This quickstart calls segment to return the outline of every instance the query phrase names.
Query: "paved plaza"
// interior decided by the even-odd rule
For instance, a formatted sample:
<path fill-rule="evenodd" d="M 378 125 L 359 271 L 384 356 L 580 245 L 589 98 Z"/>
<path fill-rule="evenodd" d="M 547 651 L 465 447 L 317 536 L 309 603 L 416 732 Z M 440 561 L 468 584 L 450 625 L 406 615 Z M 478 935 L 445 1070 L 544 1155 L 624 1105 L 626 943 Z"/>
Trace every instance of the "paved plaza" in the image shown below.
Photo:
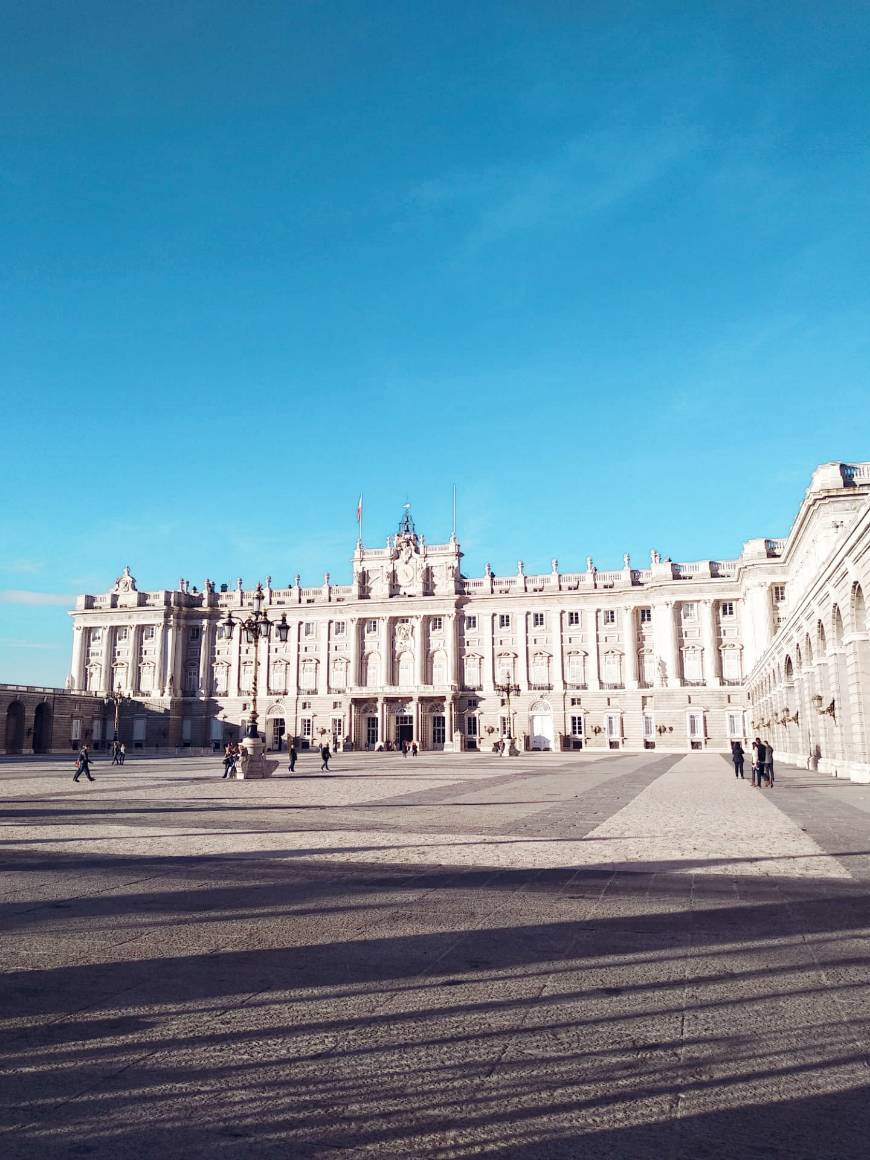
<path fill-rule="evenodd" d="M 546 1158 L 865 1157 L 870 1146 L 867 937 L 870 926 L 870 787 L 782 766 L 774 790 L 755 791 L 719 754 L 434 755 L 338 754 L 327 776 L 313 755 L 266 782 L 224 782 L 219 758 L 129 759 L 123 770 L 97 760 L 94 784 L 72 784 L 72 758 L 0 763 L 3 820 L 2 1157 L 186 1158 L 309 1157 Z"/>

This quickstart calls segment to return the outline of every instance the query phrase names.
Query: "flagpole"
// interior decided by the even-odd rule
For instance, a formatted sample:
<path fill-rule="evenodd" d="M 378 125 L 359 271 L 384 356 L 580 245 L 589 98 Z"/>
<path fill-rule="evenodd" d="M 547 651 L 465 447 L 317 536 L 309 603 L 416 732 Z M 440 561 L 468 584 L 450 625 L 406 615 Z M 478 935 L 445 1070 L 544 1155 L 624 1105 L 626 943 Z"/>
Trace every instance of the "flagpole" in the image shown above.
<path fill-rule="evenodd" d="M 452 537 L 454 541 L 456 538 L 456 486 L 454 482 L 453 487 L 452 517 Z"/>

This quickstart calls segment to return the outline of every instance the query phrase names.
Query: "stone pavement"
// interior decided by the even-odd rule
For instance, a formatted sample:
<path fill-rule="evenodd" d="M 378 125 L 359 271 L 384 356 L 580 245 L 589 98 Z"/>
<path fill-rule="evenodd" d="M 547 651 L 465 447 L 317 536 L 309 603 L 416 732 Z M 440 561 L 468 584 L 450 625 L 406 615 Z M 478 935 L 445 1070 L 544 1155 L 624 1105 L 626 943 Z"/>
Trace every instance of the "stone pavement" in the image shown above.
<path fill-rule="evenodd" d="M 123 770 L 97 763 L 94 784 L 72 785 L 70 760 L 0 763 L 2 810 L 2 1062 L 0 1148 L 4 1157 L 401 1157 L 668 1157 L 864 1157 L 870 1128 L 867 935 L 870 924 L 870 788 L 781 767 L 773 791 L 752 790 L 719 755 L 538 754 L 511 760 L 479 755 L 338 755 L 329 776 L 304 756 L 295 776 L 249 783 L 221 781 L 214 759 L 130 759 Z"/>

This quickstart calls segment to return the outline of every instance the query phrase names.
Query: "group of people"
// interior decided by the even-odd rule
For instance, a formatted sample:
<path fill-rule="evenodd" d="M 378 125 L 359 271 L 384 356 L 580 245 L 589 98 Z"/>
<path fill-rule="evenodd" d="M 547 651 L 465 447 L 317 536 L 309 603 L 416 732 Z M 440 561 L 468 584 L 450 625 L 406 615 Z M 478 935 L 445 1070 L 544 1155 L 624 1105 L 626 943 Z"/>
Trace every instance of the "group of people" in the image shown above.
<path fill-rule="evenodd" d="M 752 744 L 752 786 L 759 789 L 765 784 L 772 789 L 774 784 L 773 748 L 769 741 L 756 737 Z M 735 777 L 745 778 L 744 769 L 745 752 L 742 745 L 739 741 L 732 741 L 731 746 Z"/>
<path fill-rule="evenodd" d="M 321 771 L 329 772 L 329 761 L 332 755 L 329 744 L 325 742 L 319 746 L 319 751 L 321 758 Z M 288 750 L 289 763 L 288 764 L 288 770 L 291 774 L 295 772 L 298 756 L 295 744 L 290 742 Z"/>
<path fill-rule="evenodd" d="M 407 758 L 410 755 L 416 757 L 418 753 L 418 745 L 416 741 L 411 741 L 403 740 L 401 743 L 401 750 L 403 757 Z"/>
<path fill-rule="evenodd" d="M 126 745 L 116 740 L 112 742 L 111 750 L 112 756 L 112 765 L 124 765 L 126 754 Z"/>
<path fill-rule="evenodd" d="M 223 761 L 224 770 L 223 779 L 234 778 L 236 771 L 236 764 L 240 756 L 240 748 L 238 743 L 234 741 L 226 743 Z"/>

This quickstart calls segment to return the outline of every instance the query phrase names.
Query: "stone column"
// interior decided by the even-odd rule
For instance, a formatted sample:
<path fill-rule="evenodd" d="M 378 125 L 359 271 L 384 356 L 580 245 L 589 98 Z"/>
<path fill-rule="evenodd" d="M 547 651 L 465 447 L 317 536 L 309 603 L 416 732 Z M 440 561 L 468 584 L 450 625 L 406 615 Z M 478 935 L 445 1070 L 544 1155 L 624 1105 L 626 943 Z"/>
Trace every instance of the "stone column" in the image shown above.
<path fill-rule="evenodd" d="M 231 639 L 230 664 L 230 669 L 228 685 L 228 696 L 237 698 L 240 694 L 240 661 L 243 638 L 245 634 L 238 623 Z"/>
<path fill-rule="evenodd" d="M 382 648 L 381 657 L 381 684 L 383 688 L 392 685 L 392 651 L 391 628 L 391 617 L 383 616 L 380 622 L 380 635 Z"/>
<path fill-rule="evenodd" d="M 299 670 L 300 636 L 301 626 L 300 621 L 290 622 L 290 628 L 288 634 L 288 641 L 289 647 L 287 655 L 287 669 L 288 677 L 287 682 L 288 694 L 298 698 L 300 693 L 299 682 Z"/>
<path fill-rule="evenodd" d="M 329 671 L 330 667 L 329 644 L 329 619 L 325 618 L 320 627 L 320 655 L 321 663 L 318 669 L 318 694 L 322 696 L 329 692 L 330 684 Z"/>
<path fill-rule="evenodd" d="M 412 701 L 413 727 L 414 730 L 413 737 L 417 742 L 419 747 L 422 748 L 421 723 L 421 703 L 419 697 L 414 697 Z"/>
<path fill-rule="evenodd" d="M 113 676 L 112 669 L 113 653 L 114 629 L 107 625 L 103 629 L 101 660 L 102 668 L 102 693 L 111 693 L 113 686 Z"/>
<path fill-rule="evenodd" d="M 360 620 L 357 618 L 351 618 L 348 622 L 351 639 L 350 676 L 349 683 L 352 688 L 359 687 L 361 683 L 360 674 Z"/>
<path fill-rule="evenodd" d="M 166 640 L 166 627 L 165 622 L 161 620 L 155 627 L 155 633 L 154 682 L 152 695 L 158 697 L 162 695 L 164 688 L 164 675 Z"/>
<path fill-rule="evenodd" d="M 704 676 L 707 686 L 720 686 L 718 635 L 716 629 L 714 613 L 714 604 L 712 600 L 707 599 L 700 602 L 701 614 L 702 641 L 704 653 Z"/>
<path fill-rule="evenodd" d="M 483 642 L 484 670 L 481 675 L 483 691 L 492 692 L 497 678 L 495 657 L 496 651 L 496 632 L 495 627 L 497 614 L 481 613 L 481 624 L 486 623 L 486 633 Z"/>
<path fill-rule="evenodd" d="M 75 625 L 73 635 L 73 650 L 71 668 L 71 677 L 73 688 L 81 691 L 85 686 L 85 640 L 88 630 L 79 625 Z"/>
<path fill-rule="evenodd" d="M 528 616 L 526 612 L 515 614 L 517 621 L 518 648 L 519 662 L 518 684 L 524 692 L 529 689 L 528 637 Z"/>
<path fill-rule="evenodd" d="M 206 698 L 210 695 L 211 689 L 211 640 L 213 628 L 213 623 L 206 619 L 202 623 L 201 629 L 199 675 L 199 689 L 201 697 Z"/>
<path fill-rule="evenodd" d="M 384 744 L 386 740 L 386 708 L 384 696 L 379 696 L 377 701 L 378 717 L 378 742 Z"/>
<path fill-rule="evenodd" d="M 418 688 L 428 684 L 426 677 L 426 666 L 428 647 L 426 633 L 428 618 L 422 615 L 417 622 L 417 637 L 415 663 L 416 667 L 416 684 Z"/>
<path fill-rule="evenodd" d="M 450 613 L 445 618 L 445 634 L 447 646 L 448 676 L 448 685 L 455 687 L 458 683 L 457 658 L 458 653 L 456 636 L 457 632 L 457 619 L 455 613 Z"/>
<path fill-rule="evenodd" d="M 600 664 L 598 642 L 598 625 L 599 609 L 592 609 L 588 615 L 587 623 L 591 622 L 591 629 L 589 633 L 588 652 L 588 662 L 586 677 L 587 685 L 590 690 L 599 690 L 601 686 L 600 673 Z"/>
<path fill-rule="evenodd" d="M 560 609 L 555 609 L 551 613 L 553 627 L 552 631 L 553 649 L 553 662 L 552 679 L 555 692 L 564 691 L 564 670 L 562 636 L 562 614 Z M 558 581 L 558 574 L 555 579 Z"/>
<path fill-rule="evenodd" d="M 624 681 L 625 689 L 638 689 L 638 651 L 637 640 L 636 615 L 634 607 L 626 605 L 623 609 L 623 643 L 625 664 Z"/>
<path fill-rule="evenodd" d="M 183 693 L 184 669 L 187 632 L 187 625 L 178 618 L 175 623 L 175 629 L 173 634 L 174 644 L 173 669 L 172 667 L 174 694 L 178 698 Z"/>

